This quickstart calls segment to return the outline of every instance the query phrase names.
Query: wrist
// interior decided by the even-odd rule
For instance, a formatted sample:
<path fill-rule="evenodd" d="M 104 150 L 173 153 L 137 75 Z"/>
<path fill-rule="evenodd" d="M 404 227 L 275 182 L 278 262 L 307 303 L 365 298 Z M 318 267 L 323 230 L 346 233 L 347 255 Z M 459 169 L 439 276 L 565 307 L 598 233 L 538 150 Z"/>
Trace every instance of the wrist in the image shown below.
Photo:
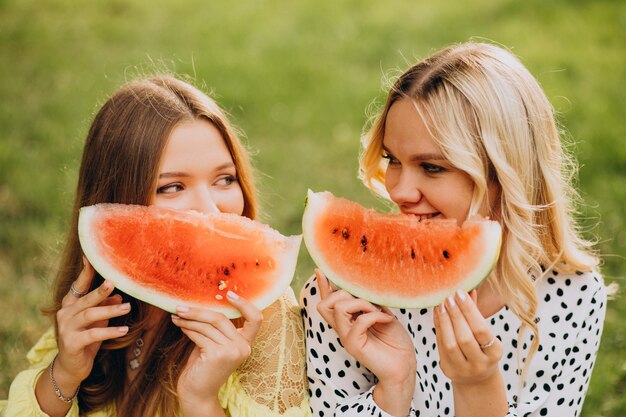
<path fill-rule="evenodd" d="M 508 402 L 503 378 L 500 372 L 497 371 L 489 376 L 479 381 L 467 383 L 452 382 L 454 400 L 456 415 L 461 417 L 496 415 L 505 415 L 508 409 Z"/>
<path fill-rule="evenodd" d="M 406 377 L 395 380 L 379 380 L 374 390 L 373 394 L 374 400 L 379 407 L 386 412 L 394 416 L 408 416 L 415 388 L 415 371 Z"/>
<path fill-rule="evenodd" d="M 64 371 L 57 361 L 58 355 L 53 358 L 53 359 L 48 369 L 48 376 L 54 392 L 56 396 L 59 400 L 69 404 L 74 400 L 78 394 L 81 381 L 77 381 Z"/>
<path fill-rule="evenodd" d="M 210 395 L 203 398 L 189 398 L 191 397 L 183 398 L 181 397 L 179 400 L 182 412 L 184 417 L 207 416 L 225 416 L 217 395 Z"/>

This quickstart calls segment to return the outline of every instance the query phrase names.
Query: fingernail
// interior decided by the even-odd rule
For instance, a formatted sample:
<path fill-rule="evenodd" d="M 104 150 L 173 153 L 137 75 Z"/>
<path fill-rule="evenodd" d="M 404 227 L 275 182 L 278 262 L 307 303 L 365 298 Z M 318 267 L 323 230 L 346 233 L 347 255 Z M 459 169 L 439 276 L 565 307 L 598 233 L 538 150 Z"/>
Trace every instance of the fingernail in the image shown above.
<path fill-rule="evenodd" d="M 442 302 L 440 305 L 440 312 L 441 314 L 445 314 L 446 312 L 445 302 Z"/>
<path fill-rule="evenodd" d="M 176 321 L 180 319 L 180 317 L 176 315 L 172 314 L 171 316 L 172 320 Z"/>
<path fill-rule="evenodd" d="M 87 259 L 83 254 L 82 259 L 84 268 L 85 267 L 87 266 Z"/>
<path fill-rule="evenodd" d="M 465 293 L 459 289 L 457 289 L 456 292 L 457 297 L 458 297 L 461 302 L 465 301 L 466 297 L 467 297 L 466 293 Z"/>
<path fill-rule="evenodd" d="M 239 296 L 235 293 L 233 291 L 229 290 L 228 292 L 227 290 L 227 297 L 232 300 L 238 300 L 239 298 Z"/>
<path fill-rule="evenodd" d="M 180 313 L 185 313 L 189 312 L 189 308 L 186 306 L 177 306 L 176 311 Z"/>
<path fill-rule="evenodd" d="M 450 307 L 452 308 L 456 306 L 456 304 L 452 296 L 449 296 L 447 299 L 448 302 Z"/>
<path fill-rule="evenodd" d="M 127 326 L 120 326 L 122 327 L 118 327 L 118 329 L 119 333 L 124 334 L 125 334 L 129 331 L 129 327 Z"/>
<path fill-rule="evenodd" d="M 124 303 L 122 304 L 121 304 L 117 307 L 121 310 L 129 310 L 130 308 L 130 303 Z"/>

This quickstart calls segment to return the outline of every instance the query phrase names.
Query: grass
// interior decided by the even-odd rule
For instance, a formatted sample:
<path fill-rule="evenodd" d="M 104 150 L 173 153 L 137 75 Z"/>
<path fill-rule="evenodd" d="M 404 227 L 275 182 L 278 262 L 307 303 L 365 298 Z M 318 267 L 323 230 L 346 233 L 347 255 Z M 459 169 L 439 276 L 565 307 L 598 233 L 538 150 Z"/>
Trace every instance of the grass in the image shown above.
<path fill-rule="evenodd" d="M 624 289 L 626 234 L 624 215 L 626 211 L 626 126 L 624 122 L 626 65 L 626 3 L 614 1 L 554 0 L 550 1 L 476 0 L 467 6 L 452 0 L 421 2 L 332 1 L 300 2 L 277 0 L 222 3 L 191 0 L 174 4 L 156 0 L 73 2 L 66 0 L 0 0 L 0 213 L 0 303 L 11 315 L 0 323 L 0 398 L 6 397 L 11 379 L 26 365 L 24 355 L 48 323 L 37 310 L 49 300 L 49 287 L 66 227 L 83 139 L 95 109 L 115 88 L 133 74 L 150 71 L 159 66 L 195 76 L 215 96 L 247 135 L 247 143 L 254 152 L 264 204 L 264 220 L 284 233 L 300 233 L 300 221 L 306 189 L 329 190 L 371 206 L 382 207 L 356 179 L 359 135 L 368 118 L 367 109 L 384 99 L 383 79 L 414 60 L 453 42 L 485 38 L 511 47 L 542 83 L 571 139 L 571 148 L 580 161 L 579 185 L 585 203 L 580 219 L 590 237 L 597 237 L 604 258 L 603 273 L 609 282 L 619 282 Z M 583 416 L 626 416 L 626 379 L 624 298 L 610 302 L 603 340 L 583 412 Z M 303 249 L 294 283 L 296 291 L 312 271 L 312 263 Z"/>

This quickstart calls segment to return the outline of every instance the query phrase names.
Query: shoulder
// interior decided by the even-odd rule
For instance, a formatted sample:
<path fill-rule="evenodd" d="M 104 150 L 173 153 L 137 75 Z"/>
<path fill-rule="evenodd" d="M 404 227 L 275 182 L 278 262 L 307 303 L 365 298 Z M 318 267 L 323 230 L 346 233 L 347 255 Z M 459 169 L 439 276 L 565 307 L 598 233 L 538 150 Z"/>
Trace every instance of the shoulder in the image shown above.
<path fill-rule="evenodd" d="M 553 296 L 570 298 L 575 297 L 590 300 L 594 298 L 606 298 L 606 290 L 603 278 L 599 272 L 594 270 L 588 271 L 583 271 L 563 272 L 556 269 L 552 269 L 547 271 L 537 287 L 538 291 L 538 296 L 542 293 L 546 295 L 547 301 Z"/>

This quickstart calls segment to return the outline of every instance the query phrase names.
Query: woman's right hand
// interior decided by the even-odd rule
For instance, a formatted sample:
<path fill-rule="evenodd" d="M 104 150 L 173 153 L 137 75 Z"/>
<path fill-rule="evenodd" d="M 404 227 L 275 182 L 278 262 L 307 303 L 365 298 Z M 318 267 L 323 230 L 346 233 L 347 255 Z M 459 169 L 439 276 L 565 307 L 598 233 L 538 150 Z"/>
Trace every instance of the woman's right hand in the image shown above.
<path fill-rule="evenodd" d="M 54 376 L 63 393 L 68 396 L 74 392 L 63 388 L 62 384 L 68 387 L 72 385 L 76 388 L 91 372 L 96 354 L 104 340 L 112 339 L 122 336 L 128 332 L 128 326 L 108 327 L 109 319 L 127 314 L 130 310 L 130 303 L 123 303 L 120 295 L 109 296 L 115 287 L 107 279 L 97 288 L 89 292 L 95 271 L 84 257 L 84 267 L 76 280 L 73 284 L 73 288 L 80 293 L 88 292 L 86 295 L 79 297 L 70 291 L 63 297 L 61 308 L 56 314 L 58 334 L 58 356 L 55 363 Z"/>
<path fill-rule="evenodd" d="M 346 351 L 372 372 L 379 380 L 374 393 L 374 398 L 379 406 L 391 414 L 408 414 L 410 404 L 414 391 L 416 372 L 416 359 L 413 342 L 405 329 L 389 309 L 379 307 L 367 301 L 355 297 L 342 290 L 336 291 L 320 270 L 315 270 L 321 299 L 317 307 L 320 314 L 337 333 Z"/>

